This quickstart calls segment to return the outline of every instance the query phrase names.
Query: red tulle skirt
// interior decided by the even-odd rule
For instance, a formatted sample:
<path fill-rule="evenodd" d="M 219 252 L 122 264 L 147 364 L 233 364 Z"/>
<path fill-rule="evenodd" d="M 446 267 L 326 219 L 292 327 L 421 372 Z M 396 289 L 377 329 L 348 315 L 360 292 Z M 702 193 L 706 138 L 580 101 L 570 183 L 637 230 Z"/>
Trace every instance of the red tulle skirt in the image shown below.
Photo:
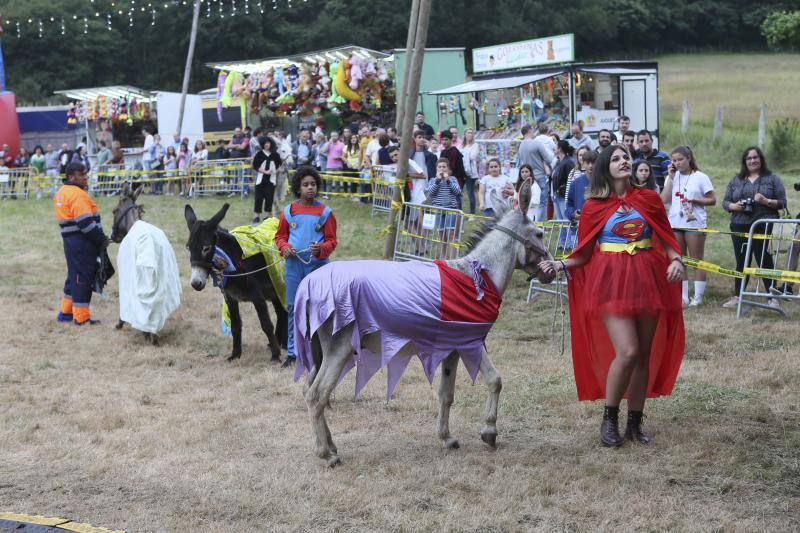
<path fill-rule="evenodd" d="M 626 252 L 607 252 L 595 251 L 585 270 L 585 309 L 598 317 L 607 314 L 623 316 L 657 315 L 664 311 L 676 311 L 681 309 L 680 291 L 674 291 L 674 286 L 667 281 L 666 274 L 668 264 L 663 253 L 651 249 L 641 250 L 632 255 Z"/>

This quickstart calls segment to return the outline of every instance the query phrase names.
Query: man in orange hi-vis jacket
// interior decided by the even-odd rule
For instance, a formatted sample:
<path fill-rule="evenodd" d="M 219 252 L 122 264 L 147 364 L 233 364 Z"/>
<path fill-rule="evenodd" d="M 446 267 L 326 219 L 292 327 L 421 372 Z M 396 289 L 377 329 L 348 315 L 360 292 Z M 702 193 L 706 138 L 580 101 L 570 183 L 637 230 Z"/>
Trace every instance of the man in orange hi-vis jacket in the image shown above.
<path fill-rule="evenodd" d="M 58 190 L 54 198 L 54 207 L 63 241 L 67 267 L 67 275 L 61 300 L 58 318 L 60 322 L 72 322 L 77 325 L 96 324 L 100 321 L 91 320 L 90 307 L 91 294 L 97 268 L 98 256 L 111 241 L 103 232 L 96 204 L 86 191 L 87 185 L 86 168 L 80 163 L 70 163 L 67 167 L 65 184 Z"/>

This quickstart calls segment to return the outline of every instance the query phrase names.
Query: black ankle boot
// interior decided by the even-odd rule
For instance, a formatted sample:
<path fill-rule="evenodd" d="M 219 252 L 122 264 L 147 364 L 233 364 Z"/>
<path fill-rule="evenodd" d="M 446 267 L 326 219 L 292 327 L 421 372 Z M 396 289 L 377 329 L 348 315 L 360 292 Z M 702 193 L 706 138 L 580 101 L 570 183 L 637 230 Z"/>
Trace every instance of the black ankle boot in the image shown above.
<path fill-rule="evenodd" d="M 618 422 L 619 406 L 605 406 L 604 411 L 603 419 L 600 430 L 601 442 L 604 447 L 620 447 L 624 442 L 619 433 Z"/>
<path fill-rule="evenodd" d="M 649 444 L 651 439 L 650 436 L 643 432 L 641 428 L 643 416 L 644 416 L 642 411 L 628 411 L 626 431 L 625 432 L 625 438 L 640 444 Z"/>

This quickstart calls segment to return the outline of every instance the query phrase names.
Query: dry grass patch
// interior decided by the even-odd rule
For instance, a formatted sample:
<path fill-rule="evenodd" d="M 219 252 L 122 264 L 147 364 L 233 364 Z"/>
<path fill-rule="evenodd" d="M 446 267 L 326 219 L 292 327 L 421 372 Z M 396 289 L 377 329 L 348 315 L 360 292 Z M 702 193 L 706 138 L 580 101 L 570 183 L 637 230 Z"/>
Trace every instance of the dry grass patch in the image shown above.
<path fill-rule="evenodd" d="M 486 391 L 480 382 L 472 386 L 461 367 L 450 426 L 463 447 L 455 452 L 442 451 L 435 433 L 436 393 L 413 362 L 390 404 L 385 404 L 385 374 L 378 374 L 355 402 L 351 375 L 338 390 L 328 419 L 345 465 L 329 471 L 313 456 L 310 426 L 299 384 L 292 384 L 289 373 L 267 364 L 267 348 L 253 309 L 245 307 L 243 358 L 232 364 L 224 361 L 231 344 L 219 331 L 220 293 L 210 288 L 198 293 L 185 286 L 183 305 L 167 323 L 161 348 L 149 346 L 137 332 L 113 330 L 118 308 L 115 282 L 108 301 L 95 300 L 94 312 L 105 324 L 87 331 L 55 323 L 57 299 L 64 273 L 61 245 L 47 201 L 0 202 L 0 305 L 7 311 L 0 319 L 0 509 L 59 516 L 132 531 L 328 531 L 332 530 L 487 531 L 618 529 L 677 530 L 797 530 L 800 526 L 799 350 L 796 345 L 796 318 L 780 319 L 758 312 L 738 323 L 731 313 L 711 304 L 687 314 L 687 354 L 674 396 L 649 402 L 647 425 L 656 438 L 653 446 L 605 450 L 597 446 L 600 405 L 576 402 L 569 350 L 563 356 L 551 338 L 552 312 L 547 299 L 526 305 L 524 277 L 516 277 L 488 345 L 504 381 L 500 405 L 498 451 L 490 451 L 478 437 Z M 336 258 L 380 256 L 384 244 L 377 236 L 384 219 L 371 219 L 365 206 L 333 201 L 343 245 Z M 147 198 L 147 218 L 165 230 L 175 247 L 185 281 L 189 278 L 182 205 L 177 199 Z M 230 226 L 248 221 L 249 204 L 235 201 L 226 222 Z M 195 207 L 202 215 L 216 211 L 221 199 L 196 200 Z M 101 213 L 109 213 L 112 202 L 100 199 Z M 715 292 L 723 292 L 723 282 L 713 282 Z"/>

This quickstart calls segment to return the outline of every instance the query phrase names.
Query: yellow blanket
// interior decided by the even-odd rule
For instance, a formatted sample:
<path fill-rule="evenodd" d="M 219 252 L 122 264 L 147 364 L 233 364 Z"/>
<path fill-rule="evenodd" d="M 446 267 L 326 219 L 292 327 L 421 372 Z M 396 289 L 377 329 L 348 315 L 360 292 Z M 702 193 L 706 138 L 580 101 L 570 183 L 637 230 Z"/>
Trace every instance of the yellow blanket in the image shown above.
<path fill-rule="evenodd" d="M 263 255 L 268 267 L 267 271 L 274 287 L 284 308 L 287 309 L 285 274 L 285 267 L 284 262 L 274 242 L 279 223 L 278 218 L 268 218 L 256 226 L 241 226 L 229 231 L 237 240 L 243 252 L 243 260 L 260 253 Z"/>

